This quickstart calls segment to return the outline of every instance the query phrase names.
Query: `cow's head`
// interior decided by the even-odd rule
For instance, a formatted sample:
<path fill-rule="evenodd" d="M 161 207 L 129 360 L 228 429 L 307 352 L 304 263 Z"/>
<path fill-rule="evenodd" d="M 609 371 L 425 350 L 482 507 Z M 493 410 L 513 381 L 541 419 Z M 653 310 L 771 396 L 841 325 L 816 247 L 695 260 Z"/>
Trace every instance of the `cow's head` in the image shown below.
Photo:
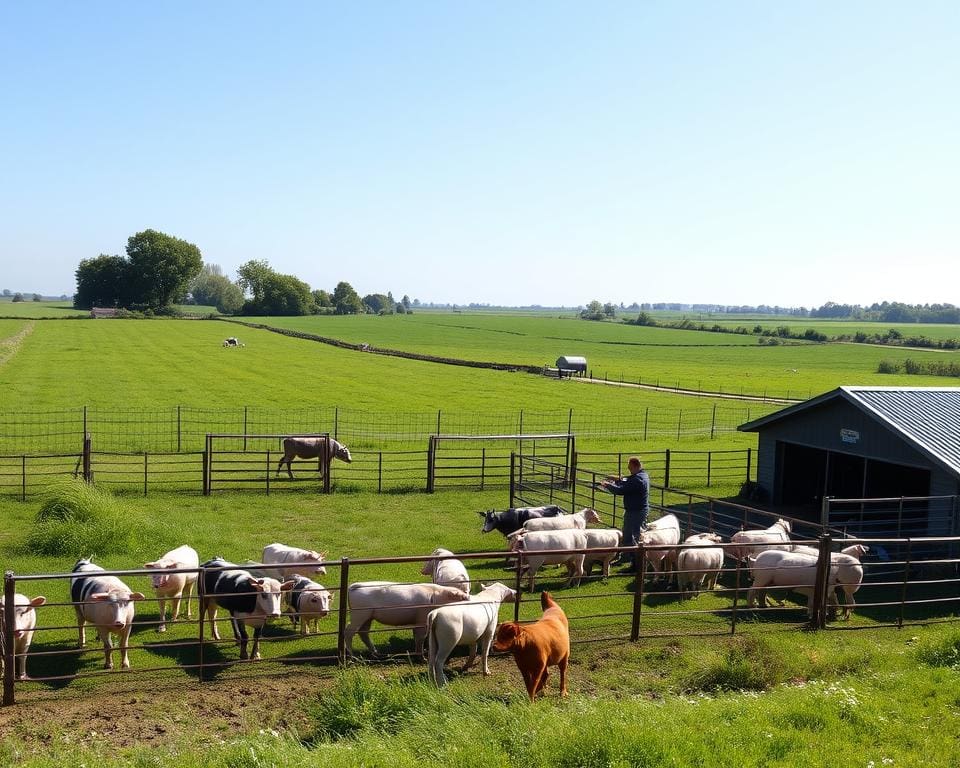
<path fill-rule="evenodd" d="M 269 618 L 276 618 L 280 616 L 282 592 L 292 590 L 296 584 L 295 580 L 280 582 L 276 579 L 265 577 L 263 578 L 251 578 L 248 583 L 254 589 L 256 596 L 256 613 Z"/>
<path fill-rule="evenodd" d="M 144 569 L 155 569 L 161 571 L 151 575 L 153 589 L 163 589 L 167 584 L 171 575 L 165 571 L 169 569 L 173 569 L 177 567 L 176 561 L 166 558 L 155 561 L 144 564 Z"/>
<path fill-rule="evenodd" d="M 34 608 L 44 604 L 47 600 L 43 595 L 30 599 L 17 592 L 14 597 L 14 638 L 19 639 L 26 633 L 34 629 L 36 625 L 36 614 Z M 3 613 L 5 604 L 3 596 L 0 596 L 0 617 Z M 1 634 L 4 626 L 0 625 Z"/>
<path fill-rule="evenodd" d="M 98 604 L 106 613 L 104 624 L 108 625 L 113 629 L 120 629 L 133 620 L 133 602 L 145 599 L 143 593 L 117 589 L 108 591 L 91 594 L 88 599 L 92 602 Z"/>
<path fill-rule="evenodd" d="M 499 513 L 494 510 L 490 510 L 485 512 L 479 512 L 477 513 L 484 517 L 484 522 L 480 531 L 483 533 L 489 532 L 496 529 L 499 518 Z"/>
<path fill-rule="evenodd" d="M 502 602 L 511 603 L 516 601 L 517 591 L 500 582 L 496 582 L 490 585 L 481 583 L 481 593 L 489 591 L 491 597 L 495 600 Z"/>
<path fill-rule="evenodd" d="M 520 636 L 524 632 L 524 628 L 516 622 L 504 622 L 498 627 L 493 644 L 494 648 L 499 651 L 508 651 L 512 649 Z"/>
<path fill-rule="evenodd" d="M 601 519 L 599 513 L 594 509 L 590 508 L 586 508 L 582 510 L 584 517 L 586 523 L 599 522 Z"/>
<path fill-rule="evenodd" d="M 299 609 L 301 613 L 315 615 L 322 618 L 328 615 L 330 610 L 330 594 L 324 587 L 314 587 L 312 588 L 303 590 L 299 605 Z"/>
<path fill-rule="evenodd" d="M 783 529 L 786 533 L 790 533 L 792 529 L 790 521 L 782 519 L 778 519 L 774 525 L 778 526 Z"/>
<path fill-rule="evenodd" d="M 333 456 L 338 459 L 347 463 L 352 463 L 352 458 L 349 449 L 343 444 L 333 441 Z"/>

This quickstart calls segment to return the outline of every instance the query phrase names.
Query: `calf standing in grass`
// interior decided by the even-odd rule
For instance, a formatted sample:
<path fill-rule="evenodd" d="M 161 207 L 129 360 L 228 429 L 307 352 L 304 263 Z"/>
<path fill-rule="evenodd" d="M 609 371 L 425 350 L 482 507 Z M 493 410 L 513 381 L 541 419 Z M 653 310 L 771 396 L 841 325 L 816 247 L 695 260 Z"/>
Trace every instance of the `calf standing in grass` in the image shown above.
<path fill-rule="evenodd" d="M 561 695 L 567 696 L 566 674 L 570 647 L 568 622 L 564 612 L 546 591 L 541 594 L 542 618 L 533 624 L 521 624 L 514 622 L 505 622 L 498 628 L 493 646 L 496 650 L 511 653 L 523 677 L 530 700 L 534 701 L 537 695 L 545 686 L 549 675 L 548 667 L 555 665 L 559 668 Z"/>
<path fill-rule="evenodd" d="M 85 623 L 89 622 L 95 626 L 104 645 L 105 659 L 105 669 L 113 669 L 111 634 L 117 635 L 120 641 L 121 665 L 125 670 L 130 667 L 128 656 L 128 643 L 135 612 L 134 602 L 145 599 L 143 593 L 131 591 L 118 577 L 103 574 L 104 569 L 86 559 L 81 559 L 74 565 L 71 581 L 71 598 L 74 604 L 78 623 L 79 647 L 83 648 L 85 641 Z"/>
<path fill-rule="evenodd" d="M 12 644 L 16 671 L 16 678 L 22 680 L 27 679 L 26 667 L 27 653 L 32 640 L 36 624 L 36 608 L 46 603 L 46 597 L 40 596 L 31 599 L 17 592 L 14 596 L 14 627 Z M 6 634 L 5 609 L 4 597 L 0 594 L 0 676 L 3 673 L 7 639 Z"/>
<path fill-rule="evenodd" d="M 433 551 L 430 558 L 425 562 L 421 571 L 422 575 L 430 575 L 433 583 L 457 588 L 464 592 L 465 597 L 470 596 L 471 584 L 470 579 L 464 563 L 458 559 L 454 558 L 451 551 L 442 548 L 438 548 Z"/>
<path fill-rule="evenodd" d="M 294 583 L 291 589 L 283 593 L 285 605 L 291 609 L 290 617 L 295 628 L 299 619 L 301 635 L 309 635 L 311 624 L 314 632 L 319 631 L 318 625 L 319 619 L 328 616 L 330 608 L 330 594 L 327 589 L 318 583 L 297 574 L 293 574 L 292 579 Z"/>
<path fill-rule="evenodd" d="M 428 676 L 438 685 L 443 686 L 447 681 L 442 669 L 455 647 L 463 645 L 469 646 L 470 652 L 462 671 L 469 669 L 475 662 L 479 647 L 483 676 L 489 675 L 488 654 L 497 625 L 500 605 L 504 602 L 515 602 L 517 592 L 501 583 L 482 585 L 482 590 L 467 600 L 434 609 L 427 615 L 426 630 L 429 643 Z"/>
<path fill-rule="evenodd" d="M 191 546 L 183 545 L 167 553 L 157 560 L 143 565 L 147 569 L 156 569 L 156 573 L 151 574 L 153 587 L 158 598 L 160 619 L 157 628 L 157 632 L 166 632 L 165 611 L 166 598 L 171 600 L 171 622 L 177 622 L 182 596 L 186 594 L 186 614 L 188 619 L 192 617 L 190 600 L 199 572 L 169 573 L 173 570 L 199 567 L 199 558 L 197 553 Z"/>

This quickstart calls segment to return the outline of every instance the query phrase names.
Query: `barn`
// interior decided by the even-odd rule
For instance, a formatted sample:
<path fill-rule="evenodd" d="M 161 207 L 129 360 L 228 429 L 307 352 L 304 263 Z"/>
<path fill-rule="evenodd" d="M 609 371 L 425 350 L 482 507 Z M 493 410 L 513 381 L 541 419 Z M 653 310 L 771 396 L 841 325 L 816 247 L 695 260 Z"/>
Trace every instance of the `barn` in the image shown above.
<path fill-rule="evenodd" d="M 575 356 L 565 355 L 557 358 L 556 362 L 556 366 L 561 376 L 566 375 L 575 375 L 584 376 L 587 371 L 587 358 L 580 356 Z"/>
<path fill-rule="evenodd" d="M 871 499 L 905 497 L 952 497 L 952 502 L 924 512 L 918 535 L 950 535 L 956 527 L 956 499 L 960 491 L 960 388 L 890 387 L 845 386 L 737 427 L 741 431 L 758 433 L 757 482 L 761 495 L 777 506 L 789 509 L 798 518 L 828 522 L 821 518 L 824 497 L 844 499 Z"/>

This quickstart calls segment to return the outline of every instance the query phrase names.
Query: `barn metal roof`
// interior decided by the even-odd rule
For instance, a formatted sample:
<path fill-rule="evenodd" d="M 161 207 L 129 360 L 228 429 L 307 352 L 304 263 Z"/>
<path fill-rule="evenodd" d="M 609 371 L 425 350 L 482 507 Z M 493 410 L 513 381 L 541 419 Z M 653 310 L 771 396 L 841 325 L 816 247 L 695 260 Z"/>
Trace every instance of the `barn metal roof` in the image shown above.
<path fill-rule="evenodd" d="M 899 434 L 906 440 L 931 459 L 960 475 L 960 387 L 883 387 L 843 386 L 807 401 L 781 410 L 739 426 L 740 431 L 756 431 L 773 422 L 788 418 L 837 398 L 842 398 Z"/>

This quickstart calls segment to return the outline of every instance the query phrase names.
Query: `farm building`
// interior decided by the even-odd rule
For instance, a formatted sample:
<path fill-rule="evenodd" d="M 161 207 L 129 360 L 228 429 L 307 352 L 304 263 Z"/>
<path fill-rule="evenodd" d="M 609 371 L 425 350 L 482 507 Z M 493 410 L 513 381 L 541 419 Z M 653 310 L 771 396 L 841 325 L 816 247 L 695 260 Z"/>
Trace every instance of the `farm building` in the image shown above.
<path fill-rule="evenodd" d="M 950 535 L 956 527 L 956 498 L 960 491 L 960 388 L 884 387 L 843 387 L 739 426 L 739 431 L 759 433 L 757 483 L 763 495 L 775 505 L 790 508 L 797 517 L 820 521 L 824 497 L 843 499 L 871 499 L 907 497 L 952 497 L 952 502 L 934 507 L 926 506 L 913 528 L 914 535 Z"/>
<path fill-rule="evenodd" d="M 559 356 L 556 361 L 556 366 L 561 375 L 575 375 L 585 376 L 587 369 L 587 361 L 585 357 L 579 356 L 568 356 Z"/>

